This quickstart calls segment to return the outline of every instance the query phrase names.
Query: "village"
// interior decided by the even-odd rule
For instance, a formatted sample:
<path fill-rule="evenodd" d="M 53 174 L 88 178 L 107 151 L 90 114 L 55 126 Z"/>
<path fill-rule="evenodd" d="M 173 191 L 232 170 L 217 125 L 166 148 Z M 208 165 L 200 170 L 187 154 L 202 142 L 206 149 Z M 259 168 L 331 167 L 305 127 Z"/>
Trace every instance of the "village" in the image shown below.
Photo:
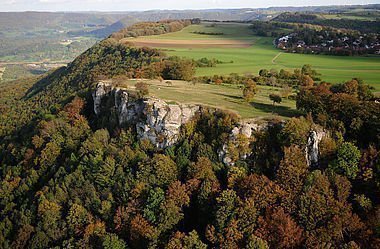
<path fill-rule="evenodd" d="M 283 36 L 274 41 L 277 48 L 290 52 L 297 53 L 327 54 L 342 55 L 356 55 L 375 54 L 380 55 L 380 40 L 377 34 L 366 34 L 358 35 L 338 33 L 332 31 L 322 30 L 324 31 L 307 30 L 309 31 L 296 32 Z"/>

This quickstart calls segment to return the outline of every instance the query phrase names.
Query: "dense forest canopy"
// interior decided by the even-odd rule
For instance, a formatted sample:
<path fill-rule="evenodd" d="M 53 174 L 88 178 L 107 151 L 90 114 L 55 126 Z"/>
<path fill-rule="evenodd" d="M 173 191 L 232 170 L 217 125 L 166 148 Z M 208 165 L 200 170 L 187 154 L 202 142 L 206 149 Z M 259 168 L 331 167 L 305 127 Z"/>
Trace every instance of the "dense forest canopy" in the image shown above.
<path fill-rule="evenodd" d="M 1 85 L 0 114 L 0 248 L 268 248 L 380 248 L 380 122 L 379 103 L 365 83 L 356 78 L 338 85 L 332 85 L 321 80 L 319 75 L 309 64 L 293 72 L 261 70 L 258 77 L 218 76 L 213 79 L 202 78 L 196 79 L 210 84 L 218 81 L 236 84 L 239 80 L 252 94 L 257 84 L 273 78 L 281 84 L 289 84 L 297 90 L 297 106 L 306 115 L 288 120 L 268 120 L 264 129 L 258 130 L 250 137 L 239 135 L 231 141 L 231 131 L 241 122 L 234 114 L 205 107 L 186 124 L 181 127 L 180 137 L 175 145 L 162 149 L 156 148 L 150 141 L 137 138 L 135 126 L 119 125 L 112 108 L 102 116 L 94 116 L 92 95 L 98 80 L 114 78 L 153 78 L 193 80 L 195 61 L 176 57 L 169 57 L 155 49 L 134 47 L 129 44 L 121 43 L 114 37 L 98 43 L 67 66 L 42 77 L 16 81 L 6 85 Z M 318 164 L 310 164 L 305 155 L 311 133 L 320 130 L 325 134 L 319 143 Z M 224 164 L 218 154 L 226 146 L 231 156 L 232 164 Z M 136 26 L 118 33 L 116 38 L 123 38 L 145 26 Z M 149 27 L 163 31 L 168 23 L 156 23 Z"/>
<path fill-rule="evenodd" d="M 343 19 L 329 19 L 321 18 L 318 14 L 291 12 L 285 12 L 276 17 L 273 21 L 283 22 L 298 23 L 305 23 L 326 26 L 330 26 L 336 28 L 348 29 L 361 31 L 367 33 L 372 33 L 370 32 L 379 33 L 380 31 L 380 22 L 378 21 L 357 20 L 347 19 L 341 18 Z"/>

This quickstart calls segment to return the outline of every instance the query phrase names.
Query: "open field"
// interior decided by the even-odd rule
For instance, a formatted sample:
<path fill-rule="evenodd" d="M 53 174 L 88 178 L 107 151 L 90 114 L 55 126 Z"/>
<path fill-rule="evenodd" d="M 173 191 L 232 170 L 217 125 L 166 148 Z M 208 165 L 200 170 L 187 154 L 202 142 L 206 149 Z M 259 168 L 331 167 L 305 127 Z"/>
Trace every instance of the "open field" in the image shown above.
<path fill-rule="evenodd" d="M 165 81 L 161 82 L 157 80 L 129 80 L 119 86 L 134 90 L 135 84 L 139 81 L 145 81 L 149 86 L 149 95 L 155 97 L 166 100 L 168 102 L 172 102 L 204 105 L 230 111 L 238 114 L 244 119 L 262 117 L 270 117 L 279 116 L 286 118 L 296 116 L 300 113 L 295 109 L 295 101 L 286 99 L 283 99 L 283 102 L 273 107 L 272 103 L 268 97 L 270 93 L 277 93 L 281 88 L 274 88 L 266 86 L 259 86 L 259 91 L 253 102 L 249 103 L 243 100 L 241 86 L 235 85 L 227 85 L 195 84 L 183 81 L 171 81 L 171 85 L 167 84 Z"/>
<path fill-rule="evenodd" d="M 279 54 L 280 51 L 273 46 L 273 38 L 254 36 L 251 30 L 249 24 L 225 23 L 203 23 L 200 25 L 192 25 L 178 32 L 165 34 L 158 36 L 140 37 L 135 40 L 158 44 L 164 44 L 166 52 L 170 55 L 176 55 L 190 58 L 199 59 L 203 57 L 214 58 L 223 61 L 233 61 L 234 63 L 219 64 L 215 67 L 209 68 L 198 68 L 197 75 L 208 75 L 238 73 L 240 74 L 249 73 L 257 74 L 260 69 L 269 69 L 273 68 L 280 69 L 284 68 L 290 70 L 301 67 L 305 64 L 311 64 L 316 70 L 322 74 L 322 79 L 332 83 L 337 83 L 345 81 L 355 77 L 361 78 L 374 87 L 376 92 L 380 92 L 380 56 L 356 57 L 317 55 L 283 53 Z M 220 42 L 222 40 L 230 42 L 232 40 L 253 45 L 246 47 L 241 47 L 237 48 L 231 47 L 227 48 L 223 48 L 213 45 L 216 41 Z M 178 43 L 194 44 L 190 47 L 182 47 L 170 46 L 176 39 Z M 209 40 L 209 44 L 206 48 L 196 45 L 198 40 Z M 223 33 L 223 35 L 206 35 L 196 34 L 192 32 L 214 32 Z M 155 47 L 162 48 L 163 45 L 156 45 Z M 134 39 L 127 39 L 132 42 Z M 166 40 L 170 41 L 169 45 Z"/>

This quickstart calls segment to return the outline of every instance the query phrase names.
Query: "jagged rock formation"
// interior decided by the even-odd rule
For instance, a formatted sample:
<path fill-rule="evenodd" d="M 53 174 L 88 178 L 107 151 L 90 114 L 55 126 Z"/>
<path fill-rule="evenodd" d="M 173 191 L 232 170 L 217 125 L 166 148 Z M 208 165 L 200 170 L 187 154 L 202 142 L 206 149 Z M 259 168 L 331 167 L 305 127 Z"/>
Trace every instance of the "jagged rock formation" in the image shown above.
<path fill-rule="evenodd" d="M 112 91 L 112 85 L 107 81 L 102 81 L 98 83 L 98 84 L 95 91 L 92 94 L 94 105 L 94 113 L 97 115 L 99 115 L 101 110 L 101 105 L 102 99 Z"/>
<path fill-rule="evenodd" d="M 97 116 L 101 113 L 102 101 L 106 96 L 114 98 L 114 106 L 117 112 L 119 122 L 120 126 L 126 123 L 135 125 L 138 136 L 142 139 L 148 139 L 159 148 L 165 148 L 174 144 L 177 142 L 181 126 L 189 121 L 196 113 L 200 111 L 200 106 L 195 105 L 175 104 L 169 104 L 162 100 L 154 98 L 149 98 L 142 100 L 137 100 L 131 99 L 129 94 L 125 89 L 113 87 L 111 83 L 106 81 L 98 83 L 96 90 L 93 93 L 94 111 Z"/>
<path fill-rule="evenodd" d="M 327 135 L 325 131 L 319 130 L 314 129 L 310 131 L 308 138 L 307 143 L 305 150 L 307 162 L 309 167 L 316 166 L 318 165 L 319 157 L 319 144 L 322 139 Z"/>
<path fill-rule="evenodd" d="M 135 125 L 139 138 L 149 140 L 159 148 L 165 148 L 174 144 L 178 141 L 181 126 L 189 121 L 196 113 L 200 112 L 201 107 L 197 105 L 175 104 L 169 104 L 162 100 L 154 98 L 149 98 L 142 100 L 135 100 L 131 98 L 129 93 L 124 89 L 112 86 L 111 81 L 103 81 L 98 83 L 96 90 L 93 92 L 94 110 L 96 115 L 101 114 L 103 97 L 110 97 L 114 98 L 114 108 L 116 109 L 120 126 L 127 123 Z M 253 140 L 254 132 L 266 130 L 271 123 L 251 121 L 252 122 L 244 122 L 233 128 L 228 140 L 219 152 L 219 158 L 226 166 L 233 166 L 235 162 L 230 154 L 230 150 L 238 148 L 241 141 L 241 136 L 245 137 L 249 142 Z M 309 167 L 318 165 L 319 153 L 319 143 L 326 134 L 323 130 L 315 129 L 310 131 L 305 149 L 305 154 Z M 243 160 L 250 156 L 252 152 L 239 152 L 239 159 Z"/>
<path fill-rule="evenodd" d="M 240 142 L 239 136 L 243 136 L 250 142 L 253 138 L 254 133 L 258 131 L 262 131 L 268 128 L 268 123 L 262 123 L 260 124 L 256 122 L 253 121 L 249 122 L 243 122 L 233 128 L 229 137 L 228 141 L 224 144 L 222 148 L 219 152 L 219 158 L 225 165 L 229 166 L 233 166 L 235 163 L 231 156 L 229 151 L 231 147 L 238 148 Z M 252 152 L 244 153 L 240 153 L 239 157 L 243 160 L 250 156 Z"/>

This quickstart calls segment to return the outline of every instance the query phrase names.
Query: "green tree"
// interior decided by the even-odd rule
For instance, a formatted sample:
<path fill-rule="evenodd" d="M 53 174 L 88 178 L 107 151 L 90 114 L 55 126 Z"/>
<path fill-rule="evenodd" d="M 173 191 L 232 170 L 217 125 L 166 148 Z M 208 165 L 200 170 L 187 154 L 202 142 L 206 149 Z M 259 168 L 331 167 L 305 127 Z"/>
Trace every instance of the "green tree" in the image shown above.
<path fill-rule="evenodd" d="M 127 245 L 126 244 L 123 240 L 119 239 L 117 235 L 115 234 L 108 234 L 104 237 L 102 245 L 104 249 L 127 249 Z"/>
<path fill-rule="evenodd" d="M 272 102 L 273 102 L 273 107 L 275 104 L 276 103 L 281 103 L 282 101 L 282 97 L 280 95 L 276 94 L 270 94 L 269 97 Z"/>
<path fill-rule="evenodd" d="M 349 178 L 351 179 L 355 179 L 359 170 L 359 166 L 358 166 L 361 155 L 360 151 L 354 144 L 347 142 L 345 142 L 338 148 L 337 153 L 337 157 L 335 161 L 329 165 L 329 167 L 338 173 L 343 174 Z"/>
<path fill-rule="evenodd" d="M 145 207 L 143 210 L 143 215 L 147 220 L 153 224 L 156 222 L 160 209 L 161 204 L 164 202 L 165 198 L 165 194 L 163 190 L 161 188 L 157 187 L 158 188 L 151 189 L 148 194 Z"/>

